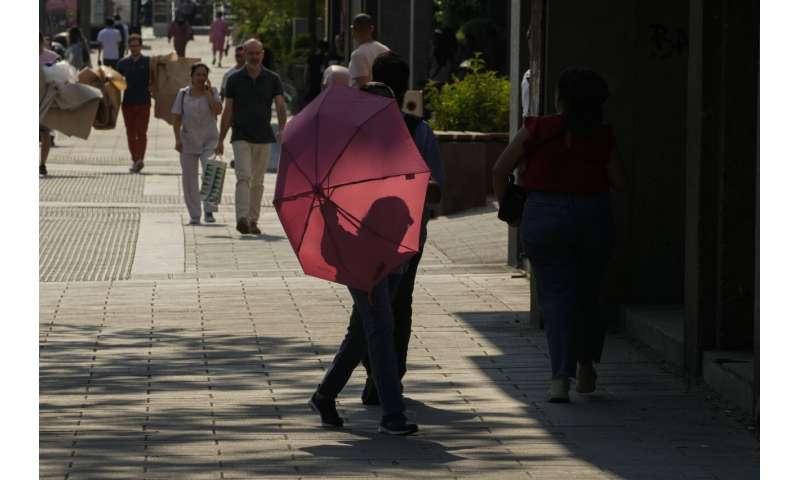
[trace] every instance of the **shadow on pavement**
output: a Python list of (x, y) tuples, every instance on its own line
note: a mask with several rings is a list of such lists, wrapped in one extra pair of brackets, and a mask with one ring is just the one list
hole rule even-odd
[[(498, 354), (470, 358), (477, 368), (515, 403), (506, 410), (523, 416), (553, 439), (559, 439), (564, 452), (535, 460), (536, 447), (518, 459), (524, 464), (529, 461), (546, 464), (559, 458), (585, 461), (606, 472), (625, 478), (716, 478), (733, 479), (758, 478), (758, 445), (746, 429), (709, 408), (702, 397), (689, 389), (685, 380), (663, 370), (658, 360), (638, 351), (622, 337), (612, 334), (607, 339), (603, 360), (598, 366), (598, 390), (589, 396), (574, 393), (574, 379), (571, 391), (572, 404), (554, 404), (546, 402), (550, 373), (545, 331), (525, 326), (526, 312), (461, 312), (454, 314), (478, 334), (480, 341), (502, 352)], [(499, 439), (514, 450), (512, 436)], [(463, 396), (467, 402), (477, 394), (462, 390)], [(515, 427), (511, 430), (521, 435), (526, 430)], [(489, 428), (503, 428), (501, 423)]]

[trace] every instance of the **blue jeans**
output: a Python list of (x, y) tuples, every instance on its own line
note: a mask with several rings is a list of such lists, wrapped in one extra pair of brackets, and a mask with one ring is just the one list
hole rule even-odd
[(376, 386), (384, 416), (402, 413), (405, 409), (400, 389), (400, 380), (394, 334), (394, 319), (392, 309), (392, 298), (402, 275), (392, 273), (376, 285), (370, 293), (348, 288), (355, 303), (355, 309), (361, 320), (360, 324), (351, 323), (332, 364), (317, 391), (326, 397), (335, 398), (341, 391), (364, 356), (364, 347), (368, 356), (372, 378)]
[(600, 296), (611, 252), (614, 232), (608, 193), (592, 193), (588, 194), (566, 193), (529, 192), (523, 215), (522, 234), (526, 257), (530, 259), (537, 282), (537, 291), (545, 324), (553, 376), (575, 377), (577, 362), (600, 361), (605, 333), (605, 324), (600, 308)]

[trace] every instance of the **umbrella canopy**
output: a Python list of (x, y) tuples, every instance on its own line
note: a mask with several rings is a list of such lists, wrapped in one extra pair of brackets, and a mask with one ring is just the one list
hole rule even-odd
[(284, 132), (275, 193), (273, 202), (283, 227), (305, 273), (369, 292), (376, 283), (418, 252), (422, 213), (430, 172), (409, 133), (396, 102), (392, 99), (341, 86), (335, 86), (327, 89), (288, 123)]

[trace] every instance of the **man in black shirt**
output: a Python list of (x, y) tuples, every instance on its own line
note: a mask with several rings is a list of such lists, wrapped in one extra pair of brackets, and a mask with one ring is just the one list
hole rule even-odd
[(278, 119), (278, 141), (285, 125), (287, 116), (281, 80), (278, 74), (261, 66), (265, 49), (259, 40), (251, 39), (243, 44), (246, 61), (245, 67), (230, 76), (225, 86), (225, 104), (221, 121), (219, 141), (216, 150), (217, 155), (222, 155), (224, 148), (224, 140), (231, 125), (233, 129), (231, 141), (234, 154), (236, 178), (235, 206), (237, 221), (236, 229), (243, 234), (262, 234), (257, 225), (263, 193), (263, 180), (270, 154), (270, 146), (277, 141), (271, 127), (271, 108), (274, 100)]

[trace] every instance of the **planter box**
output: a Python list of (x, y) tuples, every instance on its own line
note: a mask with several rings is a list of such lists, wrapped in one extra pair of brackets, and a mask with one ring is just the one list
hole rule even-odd
[(447, 190), (444, 194), (436, 213), (440, 215), (447, 215), (472, 208), (485, 206), (487, 194), (492, 191), (491, 182), (491, 170), (497, 158), (507, 144), (508, 134), (500, 133), (436, 131), (438, 141), (447, 182)]

